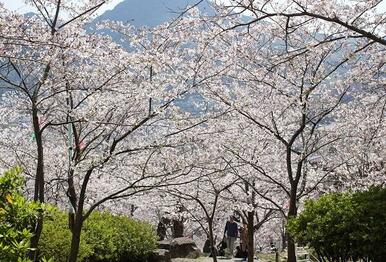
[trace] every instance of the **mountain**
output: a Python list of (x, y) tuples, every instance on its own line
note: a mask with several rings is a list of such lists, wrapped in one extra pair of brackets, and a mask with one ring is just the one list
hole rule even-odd
[[(198, 3), (197, 7), (203, 14), (212, 15), (214, 14), (214, 10), (210, 4), (210, 0), (204, 0), (200, 2), (200, 0), (124, 0), (113, 9), (107, 11), (95, 19), (90, 25), (89, 30), (93, 30), (98, 22), (106, 20), (115, 21), (120, 21), (124, 23), (129, 23), (138, 28), (143, 27), (154, 27), (178, 17), (187, 7), (192, 6)], [(200, 113), (201, 109), (197, 106), (195, 104), (203, 102), (203, 98), (198, 94), (194, 92), (188, 92), (182, 97), (176, 99), (175, 104), (183, 110), (196, 115)], [(119, 33), (106, 29), (101, 30), (96, 30), (100, 33), (110, 35), (115, 42), (121, 45), (125, 48), (130, 49), (129, 44), (120, 42), (121, 36)]]
[[(141, 26), (153, 27), (161, 24), (164, 22), (169, 21), (177, 17), (189, 6), (191, 6), (199, 2), (199, 0), (124, 0), (113, 9), (105, 12), (94, 20), (95, 23), (100, 21), (107, 20), (121, 21), (125, 23), (130, 23), (136, 27), (143, 27)], [(205, 13), (213, 13), (213, 10), (209, 3), (209, 0), (203, 0), (198, 6), (199, 10)]]

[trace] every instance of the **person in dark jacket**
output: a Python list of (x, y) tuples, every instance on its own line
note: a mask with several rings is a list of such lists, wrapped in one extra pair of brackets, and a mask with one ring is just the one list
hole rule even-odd
[(166, 237), (167, 227), (170, 221), (169, 220), (169, 219), (162, 217), (159, 222), (157, 228), (157, 234), (159, 238), (159, 240), (164, 240)]
[(226, 240), (222, 240), (217, 246), (218, 254), (220, 256), (225, 256), (225, 251), (227, 247), (227, 245), (225, 241)]
[(232, 216), (230, 216), (229, 221), (226, 222), (224, 233), (224, 237), (226, 238), (228, 250), (231, 255), (232, 256), (233, 256), (234, 246), (236, 240), (238, 236), (238, 226), (236, 222), (234, 221), (234, 217)]
[(211, 245), (209, 237), (208, 236), (204, 244), (203, 251), (204, 254), (210, 254), (211, 252)]

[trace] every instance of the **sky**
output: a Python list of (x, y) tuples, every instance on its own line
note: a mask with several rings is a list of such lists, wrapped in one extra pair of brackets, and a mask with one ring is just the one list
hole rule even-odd
[[(24, 1), (25, 0), (0, 0), (1, 4), (2, 2), (6, 8), (10, 10), (17, 11), (20, 13), (25, 13), (33, 11), (35, 11), (36, 10), (32, 7), (26, 5)], [(112, 9), (119, 3), (123, 1), (124, 0), (110, 0), (108, 4), (104, 4), (97, 13), (102, 14), (104, 11)]]
[[(25, 13), (33, 11), (35, 11), (33, 7), (29, 6), (26, 5), (23, 0), (0, 0), (0, 2), (4, 4), (7, 9), (18, 11), (20, 13)], [(123, 1), (124, 0), (110, 0), (108, 4), (104, 4), (97, 12), (97, 14), (101, 14), (107, 10), (111, 10), (112, 9), (119, 3)], [(379, 6), (378, 10), (382, 12), (386, 12), (386, 0), (382, 0), (382, 2)], [(317, 1), (319, 0), (314, 0)]]

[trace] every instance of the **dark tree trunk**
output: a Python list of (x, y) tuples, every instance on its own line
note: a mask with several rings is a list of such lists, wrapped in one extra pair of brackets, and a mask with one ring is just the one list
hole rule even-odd
[[(45, 201), (44, 196), (44, 187), (45, 183), (44, 178), (44, 155), (42, 135), (40, 129), (40, 125), (38, 116), (38, 112), (37, 108), (33, 105), (32, 112), (32, 118), (34, 133), (34, 137), (36, 142), (37, 150), (37, 162), (35, 180), (34, 197), (34, 201), (42, 203)], [(38, 245), (40, 237), (43, 227), (43, 215), (41, 212), (38, 217), (37, 221), (34, 227), (33, 237), (31, 238), (30, 245), (31, 251), (29, 255), (30, 259), (34, 261), (38, 261)]]
[(283, 230), (281, 234), (282, 246), (281, 252), (282, 251), (286, 248), (287, 244), (287, 237), (285, 231), (285, 221), (283, 218)]
[(83, 225), (83, 219), (82, 212), (77, 212), (75, 216), (75, 221), (72, 232), (71, 247), (68, 262), (76, 262), (79, 251), (80, 240), (82, 227)]
[(82, 189), (81, 189), (77, 206), (75, 208), (75, 218), (72, 230), (71, 248), (70, 251), (68, 262), (76, 262), (79, 251), (80, 239), (82, 229), (84, 220), (86, 219), (83, 215), (84, 203), (86, 190), (88, 182), (92, 173), (93, 169), (89, 169), (86, 174), (82, 185)]
[(34, 234), (30, 241), (30, 247), (32, 250), (29, 255), (30, 259), (35, 262), (39, 261), (38, 260), (38, 254), (39, 254), (38, 250), (38, 246), (41, 234), (43, 227), (43, 218), (40, 214), (35, 225), (35, 228), (33, 234)]
[[(296, 217), (297, 213), (296, 199), (296, 195), (297, 189), (296, 185), (291, 187), (291, 193), (289, 207), (288, 218)], [(296, 262), (296, 251), (295, 242), (293, 238), (289, 235), (287, 233), (287, 244), (288, 244), (287, 248), (288, 262)]]
[(254, 260), (254, 216), (255, 212), (248, 212), (247, 221), (247, 240), (248, 258), (248, 262), (253, 262)]
[(76, 200), (77, 202), (77, 200), (73, 177), (74, 173), (73, 169), (70, 169), (68, 175), (68, 180), (67, 178), (68, 186), (67, 195), (69, 198), (69, 209), (68, 213), (69, 221), (69, 228), (72, 232), (75, 224), (75, 211), (77, 208)]
[(288, 250), (287, 254), (288, 256), (288, 260), (286, 261), (291, 262), (296, 262), (296, 252), (295, 248), (296, 249), (294, 240), (289, 236), (288, 237), (288, 247), (287, 251)]
[(217, 254), (216, 245), (213, 233), (213, 222), (209, 217), (208, 221), (209, 237), (209, 238), (211, 245), (211, 252), (213, 260), (213, 262), (217, 262)]

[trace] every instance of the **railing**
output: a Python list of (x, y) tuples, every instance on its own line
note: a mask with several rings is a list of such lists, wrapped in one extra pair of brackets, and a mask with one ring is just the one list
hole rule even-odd
[(296, 261), (299, 262), (309, 262), (311, 261), (309, 252), (303, 247), (296, 247)]

